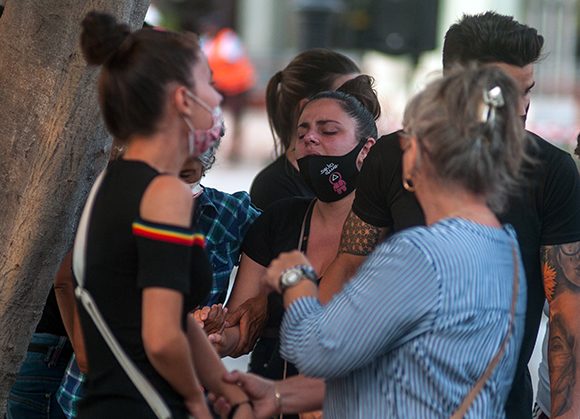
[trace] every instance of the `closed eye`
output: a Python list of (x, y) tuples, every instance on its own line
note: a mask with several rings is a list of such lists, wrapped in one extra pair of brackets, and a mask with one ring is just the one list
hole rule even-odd
[(525, 90), (524, 95), (525, 96), (526, 96), (530, 94), (532, 90), (535, 86), (536, 83), (534, 82)]
[(179, 173), (179, 177), (182, 179), (187, 179), (194, 175), (196, 173), (193, 171), (187, 170), (189, 171), (182, 171)]

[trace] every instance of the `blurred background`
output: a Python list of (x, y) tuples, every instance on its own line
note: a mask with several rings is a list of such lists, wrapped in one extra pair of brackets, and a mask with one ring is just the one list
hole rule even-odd
[(337, 49), (354, 59), (366, 73), (374, 76), (383, 111), (380, 130), (385, 134), (399, 128), (405, 103), (409, 97), (431, 78), (440, 75), (442, 39), (447, 28), (465, 13), (471, 14), (491, 10), (514, 16), (517, 20), (536, 28), (545, 36), (544, 57), (536, 67), (536, 80), (527, 127), (558, 146), (570, 150), (580, 129), (580, 10), (579, 0), (421, 0), (297, 0), (283, 1), (261, 0), (153, 0), (147, 19), (148, 23), (175, 29), (193, 30), (201, 35), (206, 53), (211, 54), (211, 42), (220, 29), (229, 28), (238, 43), (230, 44), (231, 54), (244, 55), (252, 69), (252, 80), (237, 89), (246, 89), (242, 99), (225, 102), (227, 130), (215, 168), (208, 174), (205, 183), (228, 191), (247, 190), (254, 174), (274, 158), (273, 143), (265, 112), (264, 95), (266, 83), (275, 72), (283, 68), (300, 51), (313, 47), (327, 47)]
[[(224, 103), (227, 131), (215, 164), (202, 183), (229, 192), (248, 190), (255, 174), (275, 158), (275, 152), (265, 110), (264, 97), (265, 87), (270, 77), (285, 66), (299, 51), (314, 47), (325, 47), (337, 49), (354, 59), (366, 74), (374, 76), (383, 111), (379, 129), (384, 134), (400, 128), (403, 109), (408, 98), (429, 80), (441, 74), (441, 50), (443, 37), (448, 27), (463, 15), (493, 10), (503, 14), (512, 15), (519, 21), (536, 28), (545, 38), (544, 57), (536, 66), (536, 86), (533, 91), (527, 127), (561, 148), (572, 151), (580, 126), (580, 7), (577, 0), (248, 0), (153, 0), (146, 20), (150, 24), (200, 33), (204, 49), (211, 59), (216, 40), (222, 37), (230, 56), (240, 60), (241, 77), (224, 88), (232, 91)], [(535, 381), (543, 329), (530, 368)], [(245, 368), (246, 358), (227, 361), (230, 368)], [(214, 70), (216, 77), (219, 72), (217, 66)]]

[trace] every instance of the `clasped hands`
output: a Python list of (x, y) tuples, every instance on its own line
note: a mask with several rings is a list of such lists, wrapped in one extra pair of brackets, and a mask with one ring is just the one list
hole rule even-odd
[(263, 276), (259, 279), (262, 291), (258, 296), (249, 299), (235, 309), (231, 311), (219, 304), (201, 308), (193, 313), (194, 318), (207, 334), (210, 341), (221, 356), (239, 357), (250, 352), (253, 348), (263, 328), (268, 316), (267, 307), (267, 295), (272, 291), (279, 292), (279, 278), (284, 271), (297, 265), (310, 264), (304, 254), (298, 251), (292, 251), (279, 255), (270, 265)]

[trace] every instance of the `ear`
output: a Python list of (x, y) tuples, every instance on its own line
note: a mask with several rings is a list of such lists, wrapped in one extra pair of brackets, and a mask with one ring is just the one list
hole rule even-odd
[(413, 175), (418, 168), (419, 164), (419, 155), (420, 153), (418, 141), (416, 136), (412, 136), (404, 139), (404, 145), (401, 146), (403, 154), (402, 161), (403, 177)]
[(369, 137), (367, 139), (365, 144), (359, 153), (356, 161), (357, 169), (360, 171), (362, 167), (364, 159), (365, 159), (369, 152), (372, 147), (376, 143), (376, 139)]
[(192, 102), (188, 94), (188, 90), (185, 86), (181, 85), (173, 89), (170, 94), (170, 100), (174, 105), (179, 115), (183, 115), (190, 116), (192, 113)]

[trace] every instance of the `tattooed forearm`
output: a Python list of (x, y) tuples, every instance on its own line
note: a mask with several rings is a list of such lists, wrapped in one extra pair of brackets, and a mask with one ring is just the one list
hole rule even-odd
[(559, 416), (568, 412), (572, 406), (576, 372), (575, 339), (566, 325), (562, 316), (558, 314), (552, 317), (550, 324), (550, 335), (549, 339), (550, 357), (549, 363), (552, 395), (552, 415)]
[(366, 256), (371, 253), (378, 243), (386, 234), (387, 228), (376, 227), (361, 220), (355, 213), (351, 211), (348, 216), (343, 227), (341, 241), (339, 249), (339, 253), (346, 253), (359, 256)]
[(550, 305), (550, 332), (548, 350), (550, 373), (550, 382), (552, 406), (551, 410), (553, 418), (562, 416), (578, 418), (580, 407), (577, 397), (580, 392), (580, 381), (577, 376), (577, 363), (580, 359), (580, 346), (576, 344), (580, 336), (580, 323), (577, 309), (580, 305), (580, 242), (542, 247), (542, 266), (544, 285), (547, 299)]

